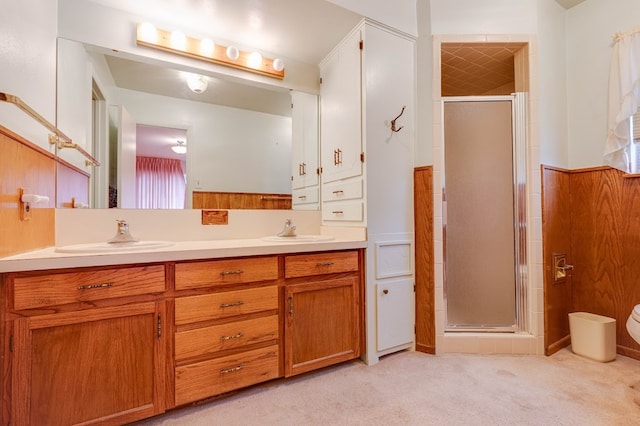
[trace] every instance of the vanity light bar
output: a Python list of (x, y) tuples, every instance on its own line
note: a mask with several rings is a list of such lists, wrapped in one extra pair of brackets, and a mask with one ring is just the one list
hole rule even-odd
[(272, 59), (263, 57), (256, 52), (244, 52), (233, 46), (225, 46), (216, 44), (207, 38), (200, 39), (188, 36), (178, 31), (169, 31), (161, 29), (157, 29), (148, 23), (138, 23), (137, 28), (136, 41), (138, 45), (154, 48), (184, 56), (206, 61), (280, 79), (284, 79), (284, 65), (282, 59)]

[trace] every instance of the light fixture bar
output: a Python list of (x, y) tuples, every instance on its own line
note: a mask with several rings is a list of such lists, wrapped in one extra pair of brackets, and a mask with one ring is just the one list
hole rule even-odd
[[(138, 45), (144, 46), (161, 50), (192, 58), (239, 69), (283, 80), (285, 74), (281, 59), (272, 59), (263, 57), (259, 63), (253, 63), (250, 59), (255, 59), (256, 55), (251, 56), (253, 52), (242, 51), (232, 46), (226, 46), (214, 44), (208, 39), (203, 40), (167, 30), (153, 28), (153, 32), (149, 32), (150, 25), (146, 23), (138, 23), (136, 41)], [(228, 57), (228, 48), (239, 53), (236, 58)], [(203, 49), (202, 45), (207, 46)]]

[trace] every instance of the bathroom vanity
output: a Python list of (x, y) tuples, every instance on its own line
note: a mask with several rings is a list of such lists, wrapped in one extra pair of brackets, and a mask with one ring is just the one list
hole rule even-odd
[[(65, 424), (123, 424), (156, 415), (170, 409), (266, 381), (299, 374), (361, 356), (364, 347), (363, 270), (364, 241), (332, 241), (317, 243), (266, 243), (259, 239), (241, 241), (187, 242), (154, 251), (85, 256), (60, 255), (49, 249), (0, 261), (2, 292), (3, 424), (19, 425), (60, 423)], [(34, 264), (45, 265), (47, 269), (33, 270)]]

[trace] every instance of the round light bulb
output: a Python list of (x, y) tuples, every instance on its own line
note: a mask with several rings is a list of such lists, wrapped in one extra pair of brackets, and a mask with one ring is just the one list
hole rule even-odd
[(213, 55), (215, 48), (215, 44), (211, 39), (205, 38), (201, 40), (200, 45), (200, 52), (203, 56), (207, 56), (211, 57)]
[(252, 52), (249, 56), (247, 60), (248, 67), (249, 66), (253, 68), (259, 68), (262, 63), (262, 56), (260, 53), (256, 52)]
[(227, 46), (226, 53), (227, 57), (232, 60), (237, 60), (239, 56), (239, 51), (237, 47), (233, 46), (229, 46), (228, 48)]
[(154, 25), (148, 22), (145, 22), (140, 25), (139, 30), (140, 39), (145, 42), (152, 43), (157, 43), (158, 34), (156, 29)]
[(279, 72), (283, 70), (284, 68), (284, 62), (282, 59), (278, 58), (273, 61), (273, 68), (274, 70)]
[(174, 30), (171, 34), (170, 43), (172, 48), (179, 50), (184, 50), (187, 42), (185, 34), (180, 31), (176, 30)]

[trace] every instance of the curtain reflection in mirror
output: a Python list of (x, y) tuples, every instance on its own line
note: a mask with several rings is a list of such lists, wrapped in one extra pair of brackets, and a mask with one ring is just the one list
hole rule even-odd
[(185, 175), (180, 160), (166, 158), (144, 157), (138, 156), (136, 159), (136, 207), (143, 209), (148, 208), (171, 209), (181, 209), (185, 208), (185, 194), (186, 184)]

